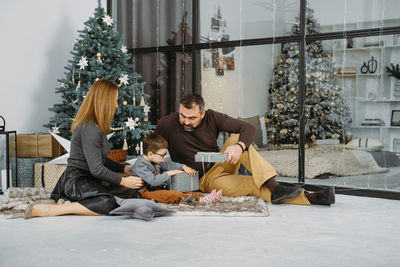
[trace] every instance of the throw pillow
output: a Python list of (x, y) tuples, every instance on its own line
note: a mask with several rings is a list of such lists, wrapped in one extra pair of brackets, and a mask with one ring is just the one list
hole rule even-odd
[(383, 145), (380, 141), (376, 139), (362, 138), (358, 138), (352, 140), (344, 146), (346, 147), (344, 148), (357, 150), (372, 151), (377, 151), (381, 150), (384, 146)]
[(256, 136), (255, 134), (254, 142), (258, 147), (262, 147), (267, 144), (267, 141), (265, 120), (264, 116), (261, 117), (257, 115), (257, 116), (252, 117), (248, 118), (240, 118), (239, 116), (239, 119), (248, 123), (255, 127), (256, 131)]
[(111, 211), (110, 214), (121, 215), (126, 215), (134, 218), (146, 220), (150, 220), (154, 217), (165, 215), (175, 212), (170, 210), (155, 203), (154, 200), (140, 199), (123, 199), (115, 196), (115, 201), (121, 206)]

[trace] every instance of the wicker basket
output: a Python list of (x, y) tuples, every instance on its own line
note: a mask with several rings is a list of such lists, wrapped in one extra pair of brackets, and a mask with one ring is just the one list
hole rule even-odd
[(120, 162), (124, 162), (126, 160), (127, 152), (126, 150), (120, 149), (111, 149), (108, 155), (108, 159), (109, 158), (115, 161)]

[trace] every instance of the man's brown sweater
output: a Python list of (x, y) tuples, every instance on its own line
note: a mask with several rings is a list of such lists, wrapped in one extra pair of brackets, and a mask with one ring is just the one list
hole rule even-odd
[[(197, 152), (218, 152), (217, 140), (219, 132), (237, 133), (240, 134), (239, 141), (242, 141), (247, 147), (253, 142), (255, 135), (255, 129), (252, 125), (229, 116), (212, 110), (207, 110), (203, 119), (199, 126), (195, 128), (190, 132), (185, 131), (179, 121), (179, 112), (173, 113), (162, 118), (158, 123), (155, 132), (165, 138), (169, 145), (168, 150), (173, 161), (188, 165), (200, 172), (200, 178), (203, 174), (203, 163), (195, 162), (194, 157)], [(213, 166), (204, 164), (205, 172), (206, 172)]]

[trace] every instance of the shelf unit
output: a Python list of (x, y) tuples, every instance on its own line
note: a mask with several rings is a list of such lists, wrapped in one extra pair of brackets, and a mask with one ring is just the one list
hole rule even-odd
[[(353, 39), (352, 47), (348, 47), (348, 42), (346, 39), (338, 40), (324, 41), (324, 48), (332, 49), (334, 66), (338, 70), (336, 75), (338, 83), (343, 89), (344, 96), (350, 108), (352, 120), (350, 128), (353, 138), (358, 137), (379, 139), (384, 145), (385, 150), (393, 151), (393, 139), (400, 138), (400, 127), (391, 125), (392, 110), (400, 110), (400, 97), (394, 97), (395, 78), (388, 76), (386, 69), (391, 63), (396, 64), (400, 64), (400, 36), (378, 36), (376, 37), (366, 37)], [(382, 25), (388, 26), (395, 25), (400, 25), (400, 19), (394, 19), (390, 20), (365, 22), (359, 23), (353, 23), (324, 26), (323, 31), (337, 31), (350, 30), (379, 27)], [(375, 73), (361, 73), (361, 68), (365, 62), (367, 66), (370, 59), (375, 58), (377, 64)], [(384, 126), (364, 126), (360, 124), (367, 118), (380, 119), (384, 122)], [(349, 73), (352, 69), (355, 74), (338, 74), (340, 69), (344, 69)]]

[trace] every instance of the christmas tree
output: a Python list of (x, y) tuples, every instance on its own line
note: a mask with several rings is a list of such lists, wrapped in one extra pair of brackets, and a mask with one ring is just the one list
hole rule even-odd
[[(316, 139), (322, 139), (331, 138), (343, 140), (346, 135), (346, 126), (351, 122), (349, 108), (345, 102), (342, 89), (338, 85), (332, 62), (332, 54), (323, 49), (321, 41), (313, 41), (306, 44), (306, 80), (305, 107), (306, 124), (305, 129), (306, 141), (310, 143)], [(270, 112), (268, 112), (266, 121), (267, 125), (269, 141), (273, 144), (297, 144), (299, 139), (299, 119), (298, 115), (299, 107), (299, 81), (298, 77), (299, 71), (299, 43), (283, 43), (281, 53), (278, 62), (274, 67), (273, 74), (273, 79), (270, 85), (269, 92), (269, 102)], [(306, 18), (306, 28), (307, 34), (314, 34), (319, 32), (319, 25), (314, 18), (313, 10), (308, 7)], [(291, 30), (291, 34), (299, 34), (300, 30), (299, 17)]]
[(111, 125), (113, 131), (117, 131), (110, 140), (112, 148), (120, 148), (128, 146), (130, 152), (134, 152), (139, 142), (153, 127), (148, 121), (150, 107), (145, 103), (149, 96), (144, 93), (144, 83), (139, 81), (142, 75), (132, 72), (132, 65), (127, 62), (132, 58), (123, 44), (121, 34), (114, 30), (112, 18), (106, 14), (98, 1), (98, 6), (95, 10), (94, 17), (85, 22), (84, 30), (79, 31), (79, 36), (74, 45), (72, 53), (73, 57), (66, 68), (65, 78), (59, 79), (60, 85), (55, 91), (62, 94), (62, 104), (56, 104), (49, 110), (55, 113), (48, 124), (44, 125), (65, 138), (70, 138), (71, 134), (70, 130), (71, 124), (89, 88), (97, 79), (104, 78), (111, 80), (120, 86), (118, 102), (120, 102)]

